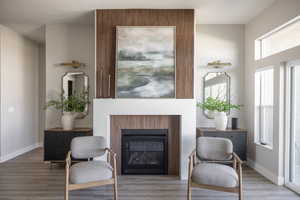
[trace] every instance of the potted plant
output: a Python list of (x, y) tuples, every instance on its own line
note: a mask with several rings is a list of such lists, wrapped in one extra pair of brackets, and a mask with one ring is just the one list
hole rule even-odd
[(198, 105), (196, 106), (198, 106), (204, 110), (208, 112), (206, 113), (207, 115), (210, 119), (214, 119), (214, 115), (216, 110), (216, 103), (214, 98), (210, 97), (208, 97), (204, 102), (196, 104)]
[(215, 124), (217, 130), (226, 130), (227, 126), (228, 118), (226, 114), (226, 113), (232, 109), (240, 109), (241, 105), (231, 104), (229, 102), (217, 99), (217, 98), (208, 97), (204, 102), (200, 103), (196, 104), (203, 109), (212, 112), (214, 112), (214, 116)]
[(66, 97), (64, 95), (62, 91), (61, 98), (58, 100), (52, 100), (48, 101), (45, 107), (45, 109), (50, 108), (48, 107), (53, 107), (58, 110), (62, 110), (62, 116), (61, 121), (63, 130), (72, 130), (74, 127), (74, 121), (77, 116), (85, 111), (86, 105), (90, 104), (90, 102), (88, 99), (88, 95), (86, 92), (80, 93), (74, 93), (73, 95)]

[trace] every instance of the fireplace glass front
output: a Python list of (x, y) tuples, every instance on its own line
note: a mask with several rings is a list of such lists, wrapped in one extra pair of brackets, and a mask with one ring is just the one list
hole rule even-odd
[(121, 157), (122, 163), (122, 174), (168, 174), (168, 147), (167, 143), (168, 129), (122, 129), (122, 153)]

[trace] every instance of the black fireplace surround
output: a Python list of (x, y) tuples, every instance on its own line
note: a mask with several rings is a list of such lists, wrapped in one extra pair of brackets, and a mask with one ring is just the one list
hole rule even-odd
[(122, 174), (168, 174), (168, 129), (121, 129), (122, 139), (122, 149), (121, 160), (122, 164), (121, 169)]

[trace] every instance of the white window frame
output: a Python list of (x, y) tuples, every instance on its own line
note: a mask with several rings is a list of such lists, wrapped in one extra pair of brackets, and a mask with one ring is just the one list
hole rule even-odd
[[(269, 55), (264, 57), (263, 54), (263, 48), (262, 41), (272, 35), (275, 34), (280, 31), (300, 21), (300, 15), (291, 20), (278, 27), (267, 33), (258, 38), (254, 41), (255, 45), (254, 43), (255, 48), (254, 51), (255, 51), (254, 56), (255, 54), (255, 60), (260, 60), (267, 57), (275, 55), (281, 52), (281, 51), (274, 54)], [(294, 48), (293, 46), (292, 48)], [(287, 48), (286, 50), (288, 50)]]
[[(275, 95), (275, 83), (274, 85), (275, 77), (275, 67), (273, 66), (269, 66), (267, 67), (261, 67), (257, 69), (256, 68), (255, 74), (256, 76), (256, 73), (272, 69), (273, 71), (273, 120), (273, 126), (272, 139), (272, 143), (270, 144), (266, 144), (261, 141), (261, 130), (259, 130), (259, 133), (255, 133), (255, 139), (254, 141), (256, 145), (262, 146), (266, 148), (271, 150), (273, 149), (274, 137), (274, 113), (275, 107), (274, 103), (275, 99), (274, 93)], [(256, 132), (256, 103), (254, 100), (254, 128)], [(255, 81), (257, 80), (254, 80), (254, 95), (256, 95), (256, 88)], [(261, 125), (261, 120), (259, 125), (260, 127)], [(256, 100), (256, 97), (253, 99)], [(261, 89), (260, 90), (261, 92)]]
[(284, 152), (285, 160), (284, 165), (285, 171), (284, 169), (285, 177), (285, 185), (292, 190), (300, 194), (300, 187), (291, 182), (291, 168), (293, 164), (293, 160), (290, 159), (291, 153), (293, 150), (291, 145), (293, 137), (292, 136), (292, 127), (293, 129), (292, 118), (293, 113), (292, 110), (292, 106), (291, 102), (293, 97), (292, 96), (292, 85), (291, 83), (292, 79), (291, 74), (292, 70), (296, 65), (300, 65), (300, 60), (295, 60), (297, 61), (293, 61), (286, 63), (285, 68), (285, 134), (285, 154)]

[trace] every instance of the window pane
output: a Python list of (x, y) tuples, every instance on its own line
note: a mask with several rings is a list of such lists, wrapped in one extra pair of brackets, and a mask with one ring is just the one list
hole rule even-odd
[(261, 80), (262, 84), (261, 89), (261, 105), (264, 106), (273, 106), (273, 69), (269, 69), (261, 72)]
[(274, 86), (273, 77), (273, 69), (268, 69), (258, 72), (256, 72), (255, 77), (255, 130), (257, 141), (262, 144), (272, 145), (273, 139), (273, 96), (273, 84)]
[(289, 25), (265, 38), (261, 39), (262, 56), (263, 58), (272, 55), (300, 45), (300, 20), (299, 20), (294, 23)]
[(291, 119), (292, 119), (292, 132), (291, 137), (292, 135), (292, 141), (291, 145), (292, 145), (291, 159), (294, 160), (291, 162), (295, 164), (292, 167), (294, 177), (292, 177), (292, 182), (300, 186), (300, 66), (296, 66), (298, 67), (293, 67), (292, 74), (292, 90), (293, 88), (292, 95), (292, 111), (293, 115)]
[(256, 141), (259, 141), (260, 131), (260, 98), (261, 98), (260, 94), (261, 92), (260, 87), (261, 83), (260, 85), (261, 74), (258, 72), (256, 73), (255, 74), (255, 129)]

